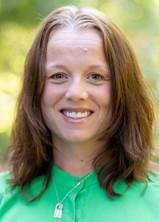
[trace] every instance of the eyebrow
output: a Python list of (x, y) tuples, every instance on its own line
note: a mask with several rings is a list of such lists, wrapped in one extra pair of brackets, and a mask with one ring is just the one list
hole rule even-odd
[[(109, 70), (107, 66), (108, 65), (104, 65), (98, 64), (100, 65), (91, 65), (90, 64), (89, 69), (102, 69), (108, 72), (109, 72)], [(68, 69), (65, 65), (61, 64), (52, 64), (54, 65), (49, 65), (51, 66), (47, 67), (48, 69), (52, 68), (56, 68), (59, 69), (57, 68), (68, 70)]]
[(101, 68), (107, 71), (109, 71), (109, 70), (107, 65), (92, 65), (88, 68), (92, 68), (95, 69)]

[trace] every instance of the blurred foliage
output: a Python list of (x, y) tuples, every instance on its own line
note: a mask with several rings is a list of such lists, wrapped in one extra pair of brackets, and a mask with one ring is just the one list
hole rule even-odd
[[(38, 25), (44, 16), (48, 14), (53, 9), (61, 6), (75, 4), (73, 5), (89, 6), (94, 7), (106, 13), (125, 32), (132, 43), (138, 57), (142, 70), (155, 98), (156, 104), (156, 114), (159, 113), (159, 57), (159, 0), (130, 0), (132, 1), (124, 0), (75, 0), (44, 0), (0, 0), (0, 114), (0, 162), (5, 162), (6, 158), (6, 152), (8, 145), (10, 129), (13, 121), (17, 95), (20, 87), (20, 79), (23, 71), (24, 59), (33, 39)], [(157, 142), (159, 145), (159, 128), (157, 123)], [(156, 118), (159, 123), (158, 114)]]

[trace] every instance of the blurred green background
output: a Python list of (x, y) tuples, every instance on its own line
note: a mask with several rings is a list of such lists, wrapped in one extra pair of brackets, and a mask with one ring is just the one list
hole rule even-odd
[(157, 119), (156, 130), (156, 134), (155, 138), (157, 146), (159, 145), (159, 121), (158, 117), (159, 109), (159, 0), (77, 0), (75, 1), (63, 0), (0, 0), (0, 171), (6, 167), (7, 149), (9, 142), (9, 136), (15, 113), (16, 100), (20, 86), (20, 80), (22, 75), (25, 56), (31, 44), (37, 29), (37, 27), (43, 17), (49, 13), (52, 9), (69, 4), (94, 7), (106, 13), (125, 32), (132, 43), (135, 50), (141, 66), (141, 68), (150, 87), (154, 97), (156, 106), (156, 115)]

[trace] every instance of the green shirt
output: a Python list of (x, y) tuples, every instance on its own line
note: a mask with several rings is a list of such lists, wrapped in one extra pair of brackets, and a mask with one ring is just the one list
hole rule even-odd
[[(53, 222), (57, 221), (68, 222), (124, 222), (159, 222), (159, 184), (156, 182), (148, 182), (146, 190), (145, 189), (145, 183), (134, 182), (127, 190), (124, 182), (116, 184), (116, 189), (123, 194), (123, 196), (111, 199), (107, 195), (103, 188), (99, 185), (96, 173), (92, 172), (87, 178), (83, 179), (65, 172), (61, 168), (54, 166), (52, 170), (52, 179), (47, 189), (41, 197), (32, 203), (29, 203), (20, 192), (19, 187), (11, 191), (6, 183), (7, 178), (9, 177), (9, 173), (0, 173), (0, 222)], [(55, 207), (58, 202), (58, 198), (61, 201), (70, 190), (70, 193), (63, 202), (63, 213), (61, 219), (53, 217)], [(31, 191), (33, 195), (40, 190), (43, 179), (43, 176), (37, 178), (32, 182)], [(81, 180), (80, 185), (78, 182)], [(55, 182), (56, 184), (56, 190), (55, 187)]]

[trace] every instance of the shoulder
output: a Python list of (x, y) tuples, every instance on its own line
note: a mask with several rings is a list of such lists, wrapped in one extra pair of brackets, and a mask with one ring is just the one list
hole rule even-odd
[(7, 172), (1, 172), (0, 175), (0, 193), (6, 192), (4, 191), (8, 188), (6, 187), (9, 187), (9, 185), (8, 181), (11, 177), (11, 175), (9, 171), (5, 171)]
[(0, 175), (0, 205), (2, 204), (2, 200), (3, 201), (6, 194), (7, 193), (10, 186), (8, 181), (11, 177), (11, 175), (9, 171), (5, 172), (1, 172)]
[(123, 181), (119, 181), (119, 182), (115, 184), (115, 191), (116, 191), (124, 197), (125, 197), (132, 200), (137, 198), (137, 199), (139, 198), (145, 200), (143, 199), (157, 200), (159, 204), (159, 174), (154, 173), (150, 173), (152, 174), (149, 174), (147, 179), (146, 180), (142, 182), (137, 181), (133, 181), (129, 186), (127, 183)]
[(139, 199), (144, 201), (144, 204), (148, 204), (159, 207), (159, 175), (155, 174), (150, 174), (148, 179), (144, 182), (134, 182), (130, 188), (132, 196), (135, 196), (135, 198), (139, 198)]
[(150, 193), (151, 197), (153, 195), (157, 197), (159, 201), (159, 174), (153, 173), (149, 175), (149, 179), (147, 183), (147, 192)]

